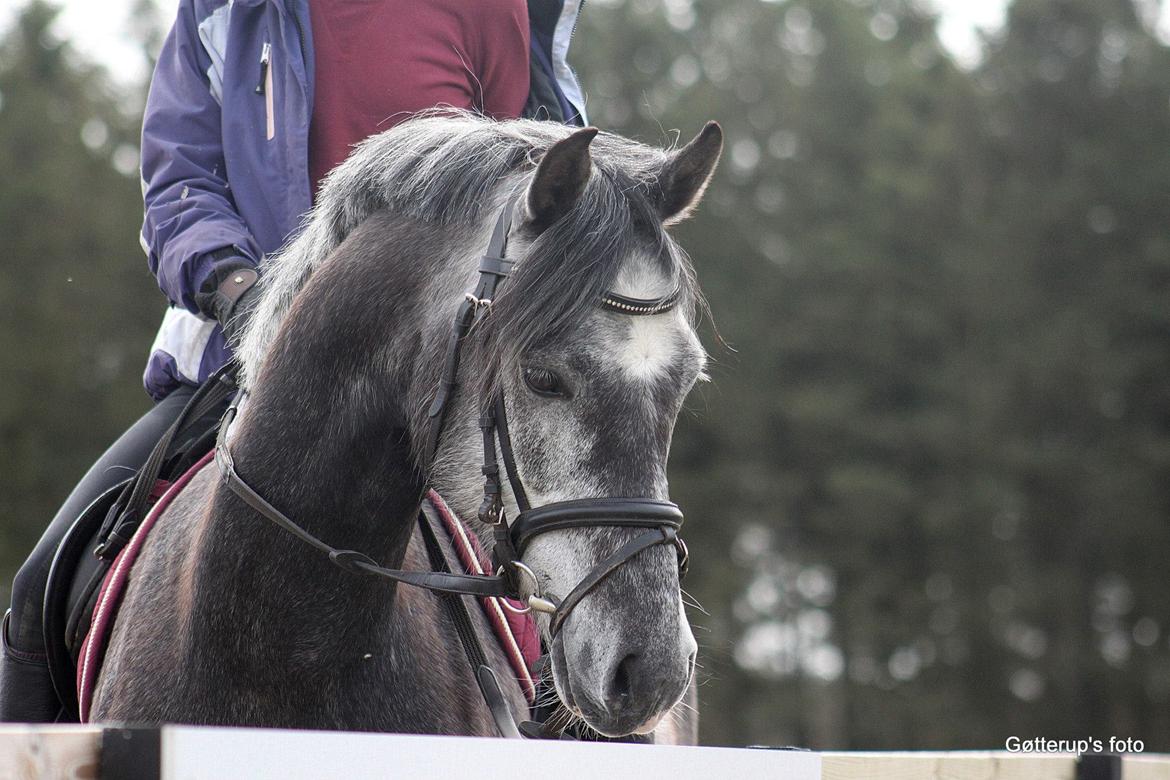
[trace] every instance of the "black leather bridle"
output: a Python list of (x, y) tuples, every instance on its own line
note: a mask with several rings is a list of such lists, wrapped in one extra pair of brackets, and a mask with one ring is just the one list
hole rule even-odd
[[(519, 594), (521, 574), (528, 575), (537, 594), (528, 598), (529, 607), (551, 614), (550, 634), (555, 636), (573, 608), (611, 573), (649, 547), (670, 543), (678, 550), (680, 574), (686, 571), (688, 560), (686, 545), (678, 535), (683, 519), (682, 511), (672, 502), (646, 498), (591, 498), (565, 501), (532, 507), (516, 466), (503, 397), (499, 394), (485, 401), (479, 423), (483, 439), (484, 498), (478, 512), (478, 519), (493, 529), (493, 559), (498, 572), (509, 582), (509, 593)], [(557, 530), (604, 526), (648, 529), (596, 565), (561, 601), (540, 598), (538, 581), (521, 559), (527, 546), (538, 535)], [(479, 267), (480, 277), (474, 293), (467, 294), (456, 315), (448, 344), (440, 386), (428, 412), (431, 423), (425, 460), (429, 468), (437, 451), (450, 398), (457, 385), (462, 343), (489, 309), (500, 286), (511, 273), (514, 263), (506, 258), (507, 241), (516, 204), (515, 197), (504, 206), (496, 222), (489, 245)], [(628, 315), (650, 315), (668, 312), (678, 300), (678, 293), (651, 300), (634, 299), (607, 292), (598, 303), (602, 308)], [(521, 514), (509, 525), (503, 507), (499, 464), (496, 456), (497, 437), (504, 471)]]
[[(305, 543), (327, 555), (331, 562), (348, 571), (376, 576), (438, 592), (462, 595), (519, 597), (524, 575), (531, 579), (532, 592), (527, 601), (529, 608), (551, 614), (550, 633), (555, 636), (574, 607), (611, 573), (643, 551), (659, 544), (673, 544), (677, 549), (680, 575), (686, 573), (688, 552), (678, 533), (684, 517), (677, 505), (669, 501), (637, 497), (586, 498), (531, 507), (516, 466), (502, 394), (485, 401), (480, 421), (483, 440), (484, 499), (478, 513), (479, 520), (493, 528), (495, 576), (400, 570), (383, 567), (361, 552), (334, 548), (302, 528), (264, 498), (239, 475), (227, 444), (227, 432), (237, 411), (238, 398), (225, 415), (216, 444), (216, 461), (224, 483), (253, 509)], [(474, 293), (468, 293), (457, 311), (448, 343), (439, 388), (429, 409), (430, 429), (426, 449), (426, 466), (431, 467), (442, 433), (446, 412), (458, 382), (462, 345), (475, 325), (483, 317), (502, 282), (510, 275), (514, 263), (505, 257), (508, 236), (517, 200), (513, 197), (501, 211), (479, 269), (480, 277)], [(562, 600), (542, 597), (536, 575), (521, 561), (524, 551), (534, 538), (550, 531), (604, 526), (647, 529), (597, 564)], [(651, 300), (629, 298), (609, 292), (599, 300), (600, 307), (629, 316), (652, 315), (669, 311), (678, 300), (678, 293)], [(500, 469), (496, 456), (497, 436), (506, 476), (521, 514), (510, 525), (503, 509)]]
[[(532, 508), (516, 467), (502, 393), (485, 399), (479, 423), (483, 438), (484, 498), (477, 516), (493, 529), (495, 575), (470, 575), (447, 572), (435, 529), (421, 510), (418, 524), (434, 571), (415, 571), (385, 568), (362, 552), (334, 548), (301, 527), (252, 488), (238, 473), (226, 439), (241, 399), (238, 395), (226, 412), (217, 437), (215, 459), (225, 485), (262, 516), (323, 554), (339, 568), (439, 592), (454, 623), (486, 702), (502, 736), (558, 736), (532, 720), (515, 727), (493, 671), (487, 663), (463, 603), (456, 595), (519, 598), (523, 576), (532, 584), (526, 608), (550, 614), (550, 635), (555, 637), (576, 605), (608, 576), (643, 551), (662, 543), (676, 547), (680, 577), (686, 573), (689, 555), (678, 533), (684, 516), (673, 502), (640, 497), (606, 497), (561, 501)], [(446, 351), (439, 387), (428, 411), (430, 426), (425, 453), (425, 467), (431, 468), (442, 434), (446, 412), (458, 383), (462, 346), (476, 324), (486, 315), (501, 283), (511, 274), (514, 263), (506, 258), (507, 240), (518, 199), (514, 196), (502, 209), (479, 267), (480, 278), (473, 293), (467, 293), (456, 313)], [(552, 531), (605, 526), (646, 529), (597, 564), (563, 599), (542, 597), (537, 575), (521, 559), (533, 538)], [(608, 292), (598, 302), (603, 309), (636, 317), (668, 312), (680, 299), (677, 292), (657, 299), (635, 299)], [(500, 466), (496, 457), (497, 437), (506, 477), (520, 512), (510, 525), (503, 508)]]

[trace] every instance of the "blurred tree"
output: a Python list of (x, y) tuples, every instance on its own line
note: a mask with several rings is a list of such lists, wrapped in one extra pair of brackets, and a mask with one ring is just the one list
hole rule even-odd
[[(1160, 147), (1170, 134), (1170, 52), (1154, 38), (1135, 5), (1127, 0), (1019, 0), (1010, 11), (1008, 33), (992, 46), (978, 77), (985, 94), (985, 193), (980, 210), (987, 237), (984, 259), (967, 273), (974, 289), (993, 296), (997, 305), (967, 306), (976, 337), (969, 342), (970, 358), (985, 368), (984, 391), (969, 415), (985, 426), (977, 443), (981, 470), (1011, 491), (1000, 511), (1012, 514), (999, 569), (1014, 597), (989, 623), (990, 635), (1013, 650), (996, 669), (1029, 705), (1006, 712), (1008, 727), (1137, 735), (1165, 746), (1170, 729), (1170, 657), (1162, 634), (1170, 621), (1170, 601), (1160, 563), (1170, 554), (1170, 369), (1168, 361), (1170, 255), (1163, 219), (1170, 208), (1170, 160)], [(1012, 639), (1022, 624), (1046, 638), (1044, 653), (1022, 653)]]
[(0, 483), (4, 518), (0, 528), (0, 568), (5, 592), (14, 572), (75, 482), (106, 445), (146, 408), (148, 401), (140, 386), (141, 369), (163, 301), (148, 272), (136, 237), (141, 223), (137, 152), (138, 96), (115, 90), (101, 70), (83, 60), (52, 32), (56, 8), (37, 0), (26, 6), (0, 46), (0, 219), (4, 245), (0, 274), (0, 353), (5, 371), (0, 393)]
[[(710, 117), (722, 121), (728, 138), (725, 162), (699, 215), (676, 232), (693, 254), (727, 348), (709, 328), (714, 382), (697, 391), (680, 423), (672, 460), (672, 492), (688, 511), (693, 564), (687, 587), (711, 614), (692, 611), (701, 645), (703, 740), (845, 748), (1000, 747), (1008, 734), (1138, 736), (1152, 749), (1170, 750), (1170, 597), (1161, 571), (1170, 555), (1170, 241), (1162, 224), (1169, 210), (1170, 54), (1131, 0), (1018, 0), (975, 71), (957, 69), (939, 45), (930, 13), (910, 0), (590, 0), (574, 45), (594, 124), (654, 143), (687, 139)], [(137, 378), (162, 302), (135, 246), (141, 208), (135, 176), (139, 94), (125, 94), (51, 34), (52, 8), (36, 0), (0, 46), (0, 319), (1, 496), (0, 567), (10, 573), (88, 462), (146, 405)], [(144, 0), (135, 15), (148, 53), (160, 40)]]
[(1161, 630), (1170, 619), (1157, 562), (1168, 554), (1166, 465), (1165, 188), (1166, 54), (1126, 1), (1034, 0), (1018, 3), (981, 69), (957, 70), (936, 42), (933, 18), (916, 3), (877, 0), (800, 2), (599, 0), (591, 6), (577, 51), (595, 123), (658, 143), (669, 126), (691, 132), (709, 117), (723, 121), (729, 139), (723, 168), (700, 215), (678, 232), (696, 259), (722, 333), (737, 351), (715, 349), (715, 383), (694, 405), (701, 415), (681, 421), (672, 467), (673, 490), (690, 514), (696, 573), (688, 587), (712, 614), (694, 616), (706, 628), (703, 724), (706, 740), (842, 747), (997, 747), (1009, 733), (1118, 733), (1164, 740), (1167, 656)]

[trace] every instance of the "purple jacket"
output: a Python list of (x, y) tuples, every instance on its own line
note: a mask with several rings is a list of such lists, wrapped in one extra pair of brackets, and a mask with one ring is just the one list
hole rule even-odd
[[(143, 381), (150, 396), (160, 400), (180, 384), (199, 384), (231, 356), (219, 325), (200, 314), (193, 297), (218, 263), (240, 258), (255, 265), (293, 236), (312, 201), (308, 169), (308, 135), (313, 103), (313, 49), (307, 0), (181, 0), (177, 18), (164, 44), (151, 83), (143, 122), (142, 170), (145, 216), (141, 239), (151, 269), (170, 303), (154, 343)], [(584, 124), (584, 100), (579, 86), (565, 59), (581, 0), (529, 0), (532, 48), (530, 55), (532, 88), (525, 114)], [(272, 92), (258, 93), (264, 55), (267, 59)], [(274, 132), (269, 139), (269, 111)]]

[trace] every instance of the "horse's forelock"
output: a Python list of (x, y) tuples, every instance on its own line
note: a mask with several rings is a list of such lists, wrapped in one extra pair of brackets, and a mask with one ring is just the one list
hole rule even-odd
[[(518, 262), (515, 271), (494, 301), (484, 337), (475, 341), (481, 367), (516, 365), (533, 346), (553, 341), (574, 329), (595, 311), (602, 295), (613, 288), (623, 268), (632, 258), (657, 260), (657, 273), (669, 284), (679, 287), (681, 304), (690, 316), (700, 298), (688, 258), (662, 231), (655, 210), (640, 185), (618, 170), (603, 170), (595, 175), (576, 206), (564, 217), (538, 236)], [(480, 370), (480, 375), (489, 385), (480, 389), (490, 395), (498, 378), (492, 370)]]
[[(438, 225), (478, 225), (485, 219), (484, 210), (499, 203), (498, 189), (514, 185), (516, 174), (533, 169), (541, 153), (574, 129), (554, 123), (525, 120), (494, 122), (466, 112), (427, 112), (363, 142), (325, 181), (295, 240), (263, 262), (259, 295), (237, 349), (245, 387), (250, 386), (296, 295), (348, 234), (374, 212), (387, 208)], [(595, 173), (576, 207), (564, 218), (537, 237), (494, 307), (491, 342), (503, 361), (516, 360), (531, 344), (551, 338), (580, 321), (615, 279), (624, 260), (635, 250), (651, 251), (663, 259), (663, 273), (678, 280), (687, 301), (697, 300), (694, 276), (684, 255), (665, 237), (650, 197), (666, 159), (666, 152), (617, 136), (601, 133), (591, 145)]]

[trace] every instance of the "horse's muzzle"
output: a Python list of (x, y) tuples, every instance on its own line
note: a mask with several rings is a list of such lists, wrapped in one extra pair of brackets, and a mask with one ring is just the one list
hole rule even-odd
[[(606, 613), (582, 610), (552, 643), (553, 676), (558, 692), (568, 709), (581, 717), (591, 728), (610, 738), (648, 732), (685, 694), (693, 674), (697, 645), (680, 608), (677, 619), (665, 615), (660, 619), (640, 622), (639, 629), (614, 631), (615, 626), (601, 624), (596, 619)], [(612, 645), (604, 639), (613, 639), (615, 632), (622, 638)]]

